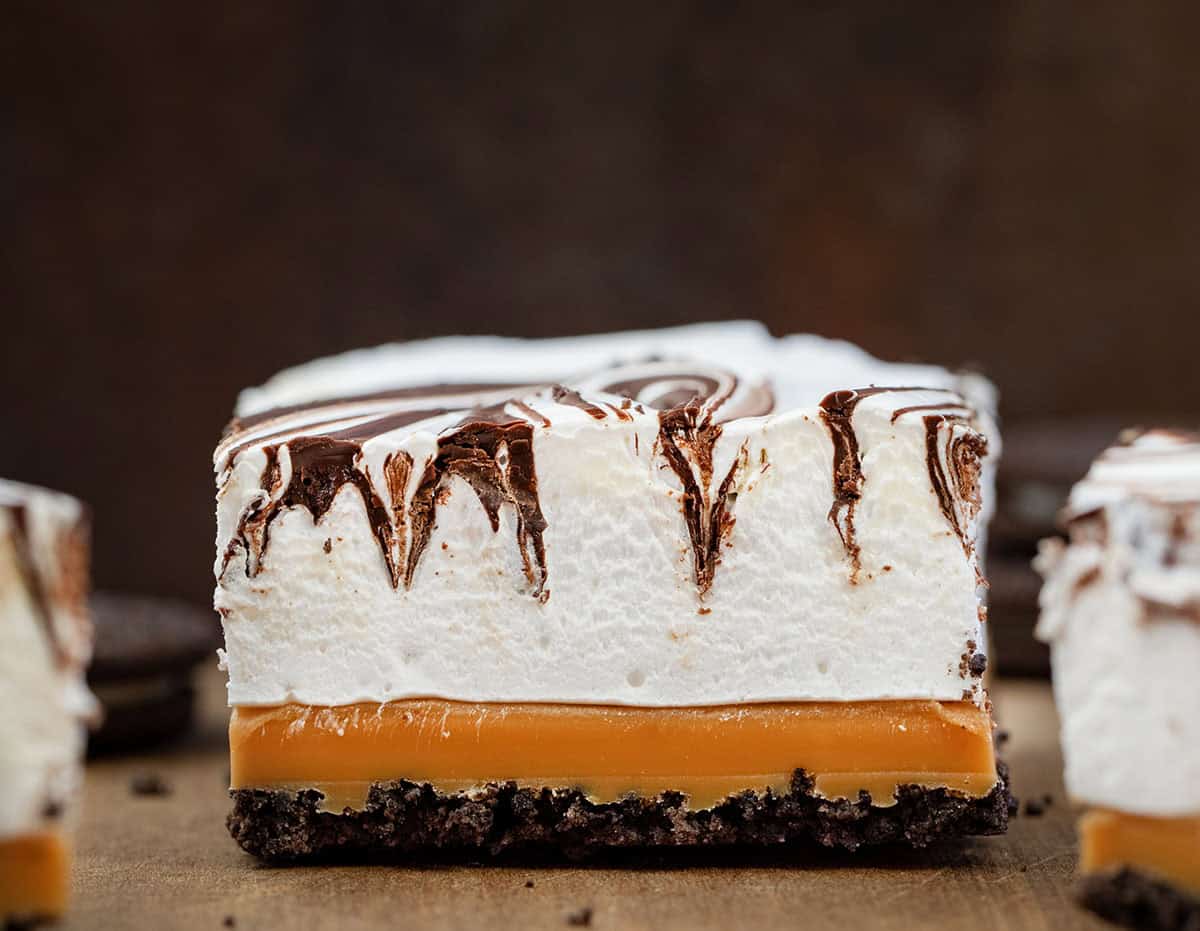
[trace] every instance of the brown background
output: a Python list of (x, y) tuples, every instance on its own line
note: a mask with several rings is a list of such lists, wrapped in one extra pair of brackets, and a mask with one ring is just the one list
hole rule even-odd
[(151, 4), (9, 3), (0, 32), (0, 73), (5, 91), (0, 140), (0, 309), (0, 387), (4, 410), (0, 473), (73, 490), (95, 506), (98, 584), (209, 599), (213, 533), (209, 455), (238, 389), (307, 357), (380, 341), (450, 332), (572, 333), (737, 316), (761, 317), (777, 332), (805, 329), (853, 339), (884, 356), (982, 365), (1001, 385), (1007, 420), (1108, 410), (1200, 412), (1197, 235), (1200, 231), (1200, 130), (1194, 45), (1200, 13), (1196, 3), (1061, 2), (793, 4), (780, 1), (735, 13), (730, 3), (561, 5), (527, 3), (231, 4), (225, 11)]

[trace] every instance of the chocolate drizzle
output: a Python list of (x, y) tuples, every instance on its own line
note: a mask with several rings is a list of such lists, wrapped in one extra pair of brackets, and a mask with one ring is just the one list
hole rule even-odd
[(15, 505), (8, 508), (11, 519), (11, 542), (15, 557), (17, 573), (21, 578), (31, 601), (34, 612), (43, 628), (47, 641), (56, 660), (60, 666), (68, 663), (69, 657), (56, 632), (47, 586), (36, 564), (33, 553), (29, 530), (28, 514), (24, 505)]
[(659, 442), (665, 459), (680, 481), (683, 491), (683, 512), (692, 547), (694, 579), (701, 599), (710, 591), (720, 559), (720, 548), (733, 528), (732, 504), (736, 496), (732, 489), (737, 475), (746, 462), (746, 450), (744, 444), (714, 495), (712, 489), (714, 448), (722, 430), (721, 425), (712, 422), (711, 411), (693, 399), (689, 403), (660, 412)]
[(968, 557), (974, 552), (959, 515), (958, 500), (977, 511), (979, 506), (978, 472), (980, 459), (986, 454), (986, 438), (974, 432), (953, 436), (948, 443), (946, 459), (950, 470), (950, 481), (942, 461), (940, 435), (942, 425), (966, 422), (963, 417), (953, 414), (933, 414), (924, 417), (927, 468), (931, 484), (941, 511), (954, 532)]
[(399, 572), (393, 551), (393, 531), (388, 512), (367, 475), (356, 466), (362, 449), (357, 443), (325, 437), (304, 437), (289, 441), (288, 448), (291, 459), (291, 477), (288, 485), (274, 506), (263, 533), (268, 533), (270, 523), (282, 508), (300, 506), (308, 510), (315, 524), (327, 513), (342, 486), (349, 484), (358, 490), (363, 500), (371, 530), (379, 545), (394, 588), (399, 583)]
[(249, 578), (257, 575), (261, 564), (261, 560), (266, 548), (269, 531), (269, 523), (277, 508), (273, 501), (280, 479), (277, 445), (263, 447), (266, 463), (260, 478), (260, 487), (265, 494), (252, 501), (246, 508), (239, 519), (238, 525), (223, 554), (219, 576), (224, 574), (230, 563), (239, 551), (246, 553), (245, 573)]
[[(573, 384), (461, 385), (408, 388), (279, 408), (233, 421), (216, 453), (218, 472), (227, 477), (238, 455), (258, 447), (268, 458), (259, 481), (261, 492), (245, 509), (226, 548), (220, 573), (243, 551), (247, 576), (256, 576), (269, 545), (272, 522), (284, 508), (303, 507), (319, 523), (344, 485), (357, 487), (394, 587), (410, 587), (437, 522), (437, 510), (450, 492), (450, 479), (459, 477), (473, 489), (494, 532), (499, 532), (502, 508), (511, 504), (516, 518), (516, 541), (525, 575), (535, 597), (543, 601), (549, 596), (544, 534), (547, 524), (540, 506), (533, 448), (533, 430), (552, 426), (549, 417), (530, 405), (533, 399), (580, 410), (595, 421), (631, 423), (649, 407), (659, 409), (659, 447), (683, 487), (682, 506), (692, 548), (695, 580), (702, 597), (711, 587), (722, 544), (731, 530), (736, 477), (747, 457), (744, 448), (714, 489), (713, 450), (722, 430), (715, 413), (720, 407), (722, 419), (767, 414), (773, 409), (773, 398), (766, 386), (740, 386), (735, 376), (718, 370), (688, 371), (675, 363), (658, 360), (606, 369)], [(438, 435), (436, 452), (421, 466), (403, 451), (393, 452), (384, 462), (381, 476), (372, 476), (362, 462), (363, 443), (382, 434), (427, 423)], [(281, 488), (281, 452), (286, 446), (291, 466), (286, 488)], [(387, 505), (376, 490), (376, 479), (386, 486)]]
[(854, 515), (864, 480), (857, 436), (853, 426), (853, 415), (858, 404), (866, 398), (883, 393), (919, 390), (911, 387), (867, 387), (869, 388), (839, 390), (826, 395), (821, 402), (821, 419), (829, 430), (833, 445), (833, 501), (827, 518), (835, 526), (851, 565), (849, 583), (857, 584), (861, 568), (861, 548), (857, 541)]
[(721, 383), (716, 379), (706, 375), (672, 372), (612, 382), (603, 387), (603, 391), (638, 401), (652, 408), (662, 410), (682, 409), (698, 402), (709, 401), (713, 409), (718, 406), (723, 395)]
[(416, 569), (436, 522), (437, 508), (449, 477), (458, 476), (468, 482), (480, 500), (494, 532), (499, 530), (499, 511), (504, 504), (513, 504), (517, 519), (516, 536), (525, 574), (535, 597), (544, 602), (550, 596), (546, 586), (548, 575), (543, 534), (547, 525), (540, 508), (532, 444), (532, 427), (524, 421), (512, 419), (505, 423), (493, 423), (478, 417), (467, 421), (455, 432), (439, 439), (438, 453), (426, 466), (410, 507), (412, 539), (404, 572), (405, 587), (411, 586)]
[(965, 415), (973, 414), (973, 409), (964, 404), (941, 404), (933, 403), (897, 408), (891, 416), (891, 423), (896, 423), (901, 417), (911, 413), (931, 411), (944, 412), (948, 411), (961, 412)]
[[(821, 417), (830, 433), (833, 445), (833, 502), (827, 517), (837, 530), (851, 565), (850, 584), (857, 584), (861, 570), (861, 551), (854, 522), (855, 508), (861, 497), (864, 480), (858, 441), (853, 422), (854, 410), (863, 399), (885, 393), (930, 391), (954, 395), (950, 390), (913, 387), (873, 387), (830, 392), (821, 402)], [(972, 549), (958, 514), (956, 497), (977, 511), (979, 504), (979, 460), (986, 451), (986, 439), (974, 432), (956, 436), (950, 441), (948, 452), (953, 488), (948, 480), (939, 449), (939, 431), (943, 423), (966, 423), (973, 410), (957, 400), (939, 404), (931, 403), (898, 408), (892, 413), (891, 424), (910, 412), (941, 411), (925, 417), (927, 467), (932, 488), (942, 512), (970, 558)]]
[[(269, 544), (271, 525), (283, 509), (301, 506), (309, 512), (315, 525), (328, 512), (341, 488), (348, 484), (354, 486), (361, 495), (370, 527), (378, 543), (394, 587), (399, 584), (399, 570), (393, 549), (394, 533), (389, 513), (367, 475), (357, 467), (362, 448), (355, 442), (320, 436), (295, 438), (287, 443), (291, 468), (288, 486), (277, 496), (281, 479), (278, 446), (263, 447), (267, 460), (260, 480), (264, 496), (252, 502), (240, 518), (238, 528), (223, 557), (222, 575), (239, 548), (246, 553), (246, 575), (256, 577)], [(396, 460), (390, 457), (384, 471), (388, 470)], [(394, 481), (396, 476), (388, 474), (388, 482)]]
[[(10, 539), (16, 572), (29, 597), (33, 613), (41, 627), (55, 663), (65, 669), (77, 664), (83, 659), (69, 640), (73, 635), (82, 636), (81, 629), (89, 624), (87, 610), (88, 580), (88, 548), (87, 544), (89, 521), (86, 515), (66, 523), (55, 521), (53, 526), (54, 566), (47, 575), (35, 557), (29, 509), (20, 500), (0, 505), (10, 516)], [(58, 625), (68, 621), (76, 628), (67, 634)]]
[(594, 419), (601, 420), (605, 419), (607, 415), (603, 408), (586, 400), (576, 391), (560, 385), (553, 385), (550, 390), (552, 399), (556, 402), (581, 409)]

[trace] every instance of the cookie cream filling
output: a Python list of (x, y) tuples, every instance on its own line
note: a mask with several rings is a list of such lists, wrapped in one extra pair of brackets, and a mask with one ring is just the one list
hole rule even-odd
[(1200, 664), (1200, 437), (1164, 430), (1132, 435), (1102, 455), (1072, 492), (1064, 517), (1070, 540), (1043, 542), (1037, 565), (1045, 577), (1038, 634), (1051, 645), (1056, 701), (1060, 713), (1067, 788), (1076, 799), (1093, 806), (1155, 819), (1200, 816), (1200, 717), (1185, 687)]
[(229, 702), (235, 706), (338, 705), (411, 699), (677, 707), (779, 702), (926, 699), (984, 704), (979, 537), (992, 490), (987, 454), (998, 449), (989, 384), (933, 367), (887, 364), (845, 344), (804, 337), (774, 338), (753, 324), (721, 324), (642, 333), (537, 341), (459, 338), (382, 347), (299, 366), (242, 395), (236, 417), (214, 455), (217, 480), (216, 606), (224, 620)]

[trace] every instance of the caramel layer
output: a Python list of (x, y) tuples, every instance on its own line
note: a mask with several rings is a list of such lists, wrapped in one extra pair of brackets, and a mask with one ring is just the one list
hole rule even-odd
[(65, 837), (54, 833), (43, 833), (0, 840), (0, 925), (8, 918), (55, 918), (65, 913), (69, 896), (70, 882), (70, 849)]
[(327, 809), (362, 808), (370, 784), (404, 778), (450, 792), (511, 780), (523, 786), (580, 788), (596, 802), (613, 801), (631, 792), (650, 797), (672, 789), (688, 795), (691, 808), (704, 809), (746, 789), (786, 792), (798, 767), (814, 777), (817, 791), (827, 797), (856, 797), (861, 789), (870, 793), (876, 805), (892, 805), (898, 784), (951, 788), (972, 797), (984, 796), (997, 783), (990, 714), (969, 702), (910, 701), (762, 704), (697, 708), (648, 708), (551, 704), (492, 704), (423, 699), (329, 707), (290, 705), (265, 708), (235, 707), (230, 724), (232, 788), (321, 789)]
[(1170, 882), (1196, 894), (1200, 894), (1200, 816), (1161, 818), (1141, 816), (1107, 810), (1094, 810), (1086, 813), (1080, 820), (1080, 870), (1085, 873), (1101, 872), (1126, 866)]

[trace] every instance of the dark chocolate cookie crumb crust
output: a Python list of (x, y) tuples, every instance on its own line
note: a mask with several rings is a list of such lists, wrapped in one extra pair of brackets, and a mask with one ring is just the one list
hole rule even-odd
[(1168, 884), (1131, 869), (1124, 868), (1119, 871), (1086, 876), (1079, 882), (1078, 897), (1084, 906), (1111, 921), (1149, 931), (1200, 931), (1200, 900)]
[(557, 855), (578, 859), (615, 850), (772, 845), (814, 841), (824, 846), (852, 850), (869, 845), (900, 843), (920, 848), (943, 838), (1004, 833), (1017, 805), (1010, 792), (1006, 766), (998, 764), (999, 783), (984, 798), (970, 799), (945, 789), (901, 786), (896, 805), (875, 808), (865, 792), (856, 801), (824, 799), (814, 794), (812, 779), (797, 769), (788, 794), (746, 792), (708, 810), (688, 810), (680, 793), (666, 793), (654, 798), (632, 797), (606, 804), (591, 803), (578, 789), (522, 789), (513, 784), (490, 784), (472, 793), (439, 794), (432, 786), (404, 781), (372, 785), (365, 811), (320, 812), (318, 791), (233, 790), (234, 808), (226, 822), (233, 837), (246, 852), (271, 861), (303, 860), (338, 854), (382, 854)]

